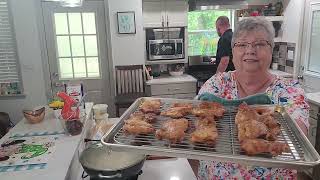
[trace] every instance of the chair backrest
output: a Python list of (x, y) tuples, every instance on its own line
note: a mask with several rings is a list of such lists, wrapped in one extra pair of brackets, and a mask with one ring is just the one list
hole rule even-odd
[(129, 65), (127, 66), (117, 66), (115, 67), (116, 87), (116, 93), (117, 95), (121, 94), (140, 93), (144, 93), (145, 91), (145, 74), (144, 70), (143, 65)]

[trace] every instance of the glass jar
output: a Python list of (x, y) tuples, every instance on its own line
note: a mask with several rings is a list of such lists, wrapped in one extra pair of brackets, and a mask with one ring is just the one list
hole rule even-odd
[(60, 115), (59, 118), (58, 118), (66, 134), (69, 135), (73, 136), (81, 134), (83, 127), (83, 126), (85, 119), (85, 113), (80, 113), (79, 118), (63, 118), (63, 115)]

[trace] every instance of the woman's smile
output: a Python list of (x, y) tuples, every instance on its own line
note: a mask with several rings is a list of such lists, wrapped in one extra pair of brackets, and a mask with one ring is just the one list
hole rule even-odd
[(245, 59), (242, 61), (249, 63), (253, 63), (260, 62), (256, 59)]

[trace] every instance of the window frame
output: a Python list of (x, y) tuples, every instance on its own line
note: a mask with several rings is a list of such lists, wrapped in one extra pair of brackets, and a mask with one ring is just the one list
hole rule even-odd
[[(101, 59), (100, 54), (101, 54), (99, 46), (99, 37), (97, 21), (97, 15), (94, 11), (95, 17), (96, 34), (84, 34), (83, 21), (82, 14), (81, 16), (82, 30), (82, 34), (70, 34), (70, 27), (68, 23), (68, 34), (58, 34), (56, 33), (55, 24), (54, 14), (57, 13), (66, 13), (67, 15), (67, 19), (69, 19), (68, 14), (69, 13), (81, 13), (79, 14), (86, 13), (93, 13), (90, 11), (86, 10), (79, 12), (79, 10), (71, 11), (67, 11), (60, 10), (53, 12), (52, 18), (52, 28), (53, 26), (52, 32), (53, 32), (52, 36), (53, 36), (52, 40), (54, 44), (56, 52), (55, 55), (57, 69), (58, 73), (59, 81), (78, 80), (102, 79), (102, 70)], [(72, 60), (73, 78), (62, 78), (61, 75), (61, 71), (59, 61), (60, 58), (69, 58)], [(71, 36), (83, 36), (83, 41), (84, 55), (82, 56), (73, 56), (72, 53)], [(97, 48), (97, 55), (95, 56), (87, 56), (86, 53), (84, 38), (86, 36), (91, 36), (89, 35), (94, 35), (96, 36)], [(70, 51), (70, 56), (65, 56), (59, 57), (58, 50), (57, 36), (64, 36), (68, 37), (69, 41)], [(87, 62), (86, 58), (90, 57), (89, 58), (93, 57), (97, 57), (98, 58), (99, 70), (99, 76), (97, 77), (87, 77), (88, 75), (87, 66)], [(75, 77), (74, 74), (74, 67), (73, 58), (85, 58), (86, 70), (86, 77)]]
[[(209, 10), (212, 11), (229, 11), (229, 18), (231, 29), (234, 29), (235, 25), (235, 20), (236, 14), (234, 13), (236, 13), (234, 9), (218, 9), (216, 10)], [(195, 34), (199, 32), (201, 33), (201, 31), (204, 32), (208, 32), (212, 31), (216, 32), (215, 27), (215, 26), (211, 28), (213, 29), (205, 30), (191, 30), (191, 32), (188, 28), (188, 44), (187, 49), (188, 47), (188, 53), (190, 53), (189, 49), (190, 45), (189, 43), (190, 37), (189, 39), (189, 34)], [(215, 59), (216, 55), (216, 52), (214, 52), (214, 55), (201, 54), (197, 55), (192, 55), (188, 54), (189, 57), (202, 56), (207, 56), (214, 57)]]

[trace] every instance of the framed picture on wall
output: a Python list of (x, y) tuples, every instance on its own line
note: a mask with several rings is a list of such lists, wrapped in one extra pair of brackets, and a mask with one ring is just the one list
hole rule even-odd
[(121, 34), (134, 34), (136, 33), (135, 16), (135, 12), (133, 11), (128, 11), (124, 12), (117, 12), (118, 29), (118, 33)]

